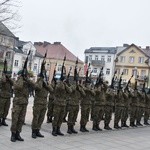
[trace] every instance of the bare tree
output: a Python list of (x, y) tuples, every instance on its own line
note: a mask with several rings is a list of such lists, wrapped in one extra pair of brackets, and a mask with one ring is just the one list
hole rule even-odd
[(8, 26), (8, 28), (15, 29), (13, 28), (17, 28), (19, 27), (18, 24), (19, 20), (20, 22), (20, 17), (18, 11), (18, 10), (20, 6), (20, 1), (16, 0), (0, 0), (0, 21), (4, 23), (4, 24)]

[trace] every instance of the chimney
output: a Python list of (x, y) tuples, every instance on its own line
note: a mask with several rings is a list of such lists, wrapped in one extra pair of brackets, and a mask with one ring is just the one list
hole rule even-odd
[(34, 42), (34, 45), (38, 45), (39, 46), (43, 45), (43, 42)]
[(146, 46), (146, 49), (150, 49), (150, 46)]
[(57, 45), (61, 44), (61, 42), (54, 42), (55, 45)]
[(43, 47), (45, 47), (50, 44), (49, 42), (45, 41), (44, 40)]
[(127, 43), (123, 44), (123, 47), (128, 47), (129, 45), (130, 44), (125, 44)]

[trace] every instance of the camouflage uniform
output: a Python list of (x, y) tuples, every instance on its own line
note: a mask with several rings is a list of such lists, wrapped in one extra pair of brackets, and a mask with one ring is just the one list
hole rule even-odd
[(84, 91), (86, 95), (81, 98), (81, 114), (80, 127), (80, 131), (83, 132), (88, 132), (87, 128), (86, 130), (86, 125), (89, 120), (89, 116), (91, 109), (91, 102), (92, 96), (96, 95), (95, 94), (94, 90), (93, 90), (88, 86), (84, 88)]
[(55, 87), (55, 97), (54, 102), (53, 117), (54, 117), (52, 123), (53, 128), (52, 135), (56, 136), (59, 135), (65, 135), (60, 132), (61, 123), (62, 124), (65, 113), (66, 99), (67, 92), (70, 93), (72, 92), (70, 87), (68, 87), (66, 83), (61, 81), (57, 83)]
[(32, 137), (35, 138), (36, 138), (36, 136), (40, 137), (44, 137), (45, 136), (41, 135), (39, 131), (40, 131), (42, 123), (43, 123), (45, 115), (47, 108), (47, 101), (48, 93), (53, 91), (53, 89), (51, 85), (46, 85), (48, 84), (44, 82), (43, 78), (39, 78), (36, 83), (35, 86), (35, 96), (33, 108), (33, 112), (32, 129)]
[(137, 121), (136, 125), (139, 126), (143, 126), (141, 123), (141, 119), (144, 113), (145, 107), (145, 92), (138, 92), (139, 106), (138, 112)]
[(68, 126), (68, 131), (66, 132), (70, 134), (72, 133), (76, 133), (78, 132), (74, 130), (74, 126), (77, 119), (78, 114), (79, 110), (80, 98), (81, 96), (85, 96), (85, 93), (83, 89), (80, 85), (72, 85), (71, 87), (72, 91), (71, 95), (70, 93), (71, 98), (69, 102), (68, 103), (68, 108), (69, 112), (68, 117), (68, 124), (67, 122)]
[(99, 124), (102, 119), (104, 115), (105, 102), (106, 100), (104, 90), (102, 88), (104, 87), (100, 86), (96, 88), (95, 91), (95, 99), (94, 106), (94, 110), (93, 114), (94, 112), (93, 119), (93, 127), (92, 129), (96, 131), (101, 130), (103, 130), (99, 128)]
[(137, 97), (137, 92), (139, 91), (135, 90), (134, 91), (134, 92), (129, 94), (129, 96), (131, 99), (131, 103), (130, 107), (132, 108), (130, 112), (130, 126), (133, 127), (137, 127), (135, 124), (135, 122), (137, 119), (138, 114), (139, 100)]
[(6, 118), (8, 114), (10, 106), (10, 101), (12, 88), (13, 84), (13, 80), (11, 80), (11, 78), (7, 76), (7, 77), (4, 75), (3, 74), (1, 81), (0, 85), (1, 84), (0, 99), (0, 125), (8, 126), (5, 121)]
[(114, 124), (114, 128), (118, 129), (122, 127), (119, 126), (119, 121), (121, 120), (123, 112), (124, 106), (124, 102), (123, 104), (124, 100), (123, 96), (123, 92), (124, 91), (120, 90), (115, 97), (116, 102), (115, 105), (116, 106), (115, 109), (115, 113)]
[(124, 107), (121, 120), (121, 127), (129, 127), (126, 123), (126, 122), (128, 118), (129, 112), (130, 100), (129, 95), (127, 90), (126, 89), (123, 93), (123, 97), (124, 101), (123, 104), (124, 102)]
[(149, 120), (150, 112), (150, 93), (147, 93), (146, 95), (145, 104), (145, 108), (144, 119), (144, 123), (145, 125), (149, 125), (148, 120)]
[(28, 103), (29, 91), (29, 86), (34, 86), (34, 83), (28, 79), (26, 77), (26, 79), (21, 76), (17, 78), (19, 79), (14, 83), (14, 92), (15, 96), (13, 101), (12, 116), (11, 133), (12, 131), (11, 141), (14, 142), (15, 142), (15, 138), (16, 139), (20, 141), (24, 141), (23, 140), (20, 136), (20, 132), (22, 131), (22, 127), (24, 122), (27, 108)]
[(106, 97), (105, 110), (105, 117), (104, 122), (105, 126), (104, 124), (104, 129), (109, 130), (111, 130), (111, 127), (110, 129), (109, 124), (111, 120), (113, 111), (114, 103), (114, 94), (113, 89), (109, 88), (106, 92), (105, 97)]

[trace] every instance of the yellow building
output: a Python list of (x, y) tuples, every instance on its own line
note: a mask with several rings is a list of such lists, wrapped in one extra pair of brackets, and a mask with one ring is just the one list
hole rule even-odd
[(121, 73), (123, 72), (122, 81), (125, 83), (127, 83), (131, 76), (133, 75), (133, 77), (131, 81), (131, 83), (135, 84), (135, 80), (137, 77), (138, 81), (138, 86), (142, 86), (145, 78), (146, 83), (146, 87), (150, 86), (149, 85), (149, 77), (148, 79), (149, 73), (149, 68), (148, 64), (149, 56), (139, 47), (134, 44), (132, 44), (130, 45), (122, 51), (118, 53), (116, 59), (115, 64), (115, 68), (117, 71), (117, 77), (119, 78)]

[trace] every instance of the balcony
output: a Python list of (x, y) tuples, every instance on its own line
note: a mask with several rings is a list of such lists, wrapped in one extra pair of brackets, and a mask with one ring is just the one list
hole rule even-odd
[(147, 83), (148, 79), (148, 76), (138, 76), (138, 78), (135, 78), (139, 81), (144, 81), (144, 79)]
[(105, 65), (105, 61), (99, 60), (91, 60), (91, 65), (93, 66), (97, 66), (104, 67)]

